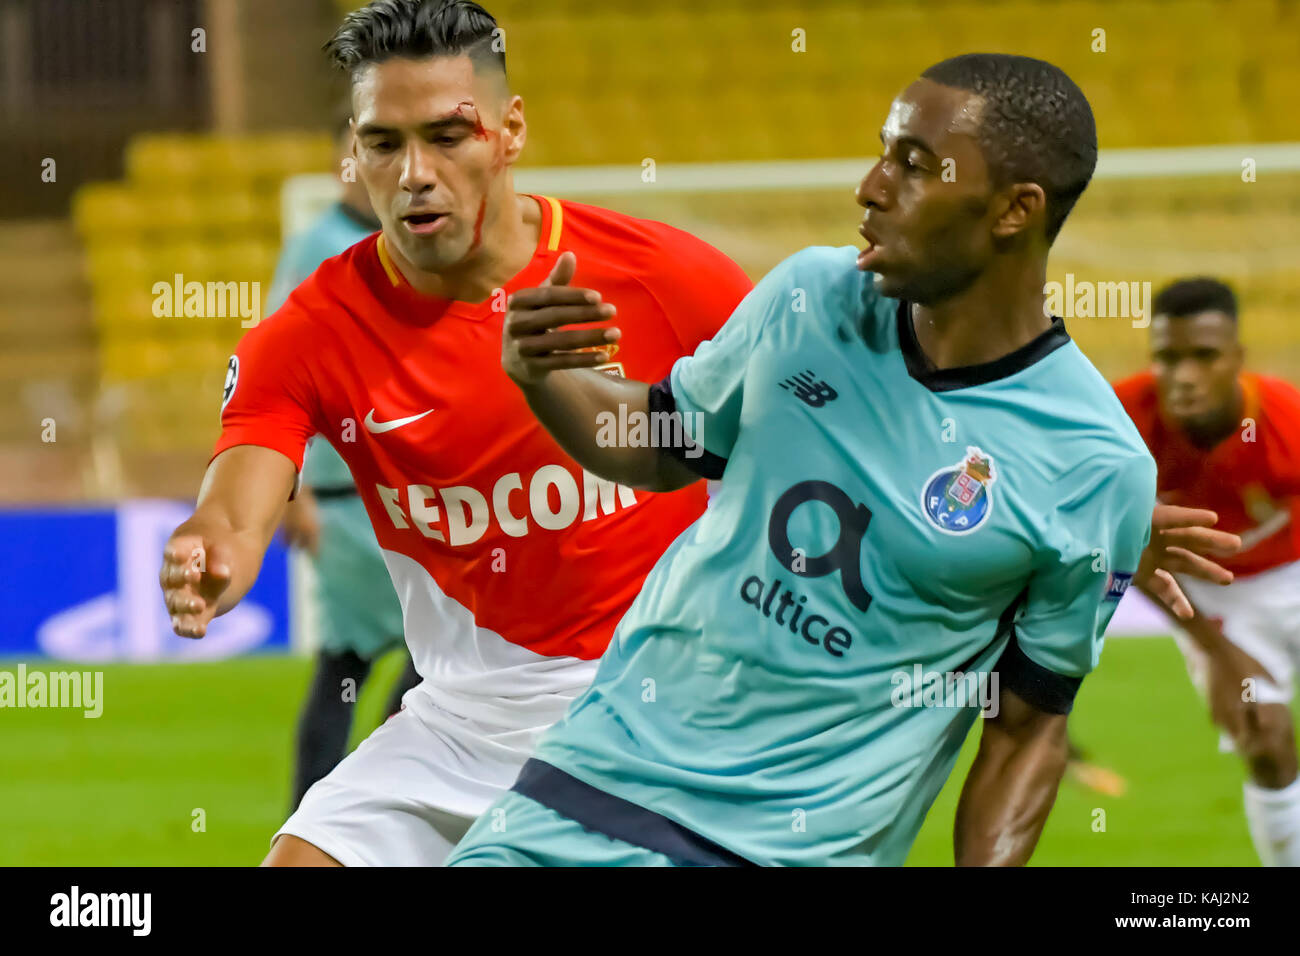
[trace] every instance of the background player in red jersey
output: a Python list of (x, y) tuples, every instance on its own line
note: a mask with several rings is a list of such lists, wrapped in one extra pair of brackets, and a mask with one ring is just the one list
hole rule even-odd
[(512, 782), (536, 738), (591, 681), (597, 660), (660, 553), (704, 510), (704, 486), (651, 496), (585, 473), (540, 427), (499, 365), (507, 295), (544, 280), (564, 250), (582, 256), (582, 284), (617, 302), (622, 335), (601, 340), (605, 371), (655, 381), (720, 327), (751, 285), (740, 268), (712, 247), (677, 229), (597, 208), (515, 193), (511, 172), (527, 138), (522, 99), (509, 91), (497, 24), (480, 6), (465, 2), (382, 0), (348, 16), (327, 49), (351, 78), (357, 169), (383, 230), (323, 263), (274, 316), (247, 334), (231, 362), (222, 412), (223, 430), (194, 512), (169, 540), (160, 579), (177, 634), (201, 638), (214, 615), (229, 610), (248, 591), (292, 490), (308, 437), (321, 432), (348, 463), (401, 600), (407, 643), (423, 682), (404, 699), (404, 707), (313, 788), (277, 836), (268, 864), (439, 864), (477, 815)]
[(1300, 390), (1283, 381), (1243, 371), (1243, 350), (1238, 339), (1237, 304), (1232, 290), (1215, 279), (1199, 278), (1174, 282), (1154, 299), (1151, 332), (1152, 369), (1115, 384), (1116, 391), (1157, 461), (1159, 498), (1168, 503), (1212, 509), (1219, 515), (1219, 527), (1242, 537), (1242, 551), (1221, 563), (1236, 575), (1228, 588), (1207, 587), (1196, 581), (1181, 582), (1196, 611), (1192, 619), (1176, 621), (1192, 678), (1208, 699), (1212, 715), (1246, 763), (1250, 778), (1244, 785), (1246, 814), (1255, 846), (1264, 864), (1300, 866), (1300, 786), (1291, 702), (1300, 653)]

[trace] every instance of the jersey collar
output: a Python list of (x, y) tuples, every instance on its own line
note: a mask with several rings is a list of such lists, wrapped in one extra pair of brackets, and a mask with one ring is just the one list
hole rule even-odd
[[(390, 304), (394, 318), (415, 324), (424, 325), (444, 317), (453, 317), (479, 321), (503, 313), (492, 310), (494, 295), (477, 304), (425, 295), (412, 288), (390, 258), (382, 231), (375, 241), (373, 254), (364, 258), (372, 285), (383, 300)], [(538, 244), (529, 263), (502, 287), (507, 296), (518, 289), (539, 285), (549, 273), (558, 252), (563, 228), (563, 210), (559, 201), (551, 197), (523, 194), (537, 202), (542, 213)]]
[(938, 370), (920, 348), (911, 319), (910, 302), (900, 300), (897, 311), (897, 326), (899, 343), (909, 375), (932, 392), (945, 392), (989, 383), (1012, 375), (1034, 364), (1071, 341), (1061, 317), (1053, 316), (1051, 326), (1032, 340), (1014, 351), (990, 362)]

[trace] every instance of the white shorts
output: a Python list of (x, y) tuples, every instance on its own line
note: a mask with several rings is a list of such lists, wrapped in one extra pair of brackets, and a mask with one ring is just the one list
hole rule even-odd
[[(1238, 578), (1230, 585), (1220, 586), (1180, 576), (1178, 580), (1188, 597), (1205, 616), (1222, 619), (1225, 637), (1260, 663), (1274, 677), (1273, 682), (1260, 678), (1256, 685), (1256, 699), (1261, 703), (1289, 704), (1293, 697), (1296, 674), (1300, 666), (1300, 562), (1292, 562), (1258, 574)], [(1184, 655), (1191, 680), (1204, 697), (1207, 691), (1208, 671), (1205, 653), (1185, 634), (1177, 631), (1175, 637)], [(1230, 744), (1225, 748), (1226, 735), (1221, 740), (1221, 749), (1231, 749)]]
[(514, 782), (542, 727), (529, 731), (501, 731), (439, 709), (421, 685), (404, 695), (402, 710), (392, 716), (326, 776), (309, 789), (298, 808), (275, 835), (290, 834), (308, 842), (346, 866), (440, 866), (475, 819)]

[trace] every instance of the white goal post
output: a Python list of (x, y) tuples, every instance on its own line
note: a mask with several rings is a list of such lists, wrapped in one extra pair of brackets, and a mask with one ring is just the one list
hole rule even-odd
[[(518, 190), (570, 198), (644, 191), (649, 185), (659, 192), (719, 192), (853, 187), (876, 161), (873, 157), (825, 160), (656, 164), (653, 183), (644, 182), (642, 164), (531, 168), (523, 167), (514, 172)], [(1245, 160), (1254, 161), (1256, 173), (1300, 171), (1300, 142), (1109, 150), (1100, 152), (1094, 180), (1228, 175), (1240, 176)], [(305, 225), (338, 195), (338, 182), (332, 174), (311, 174), (290, 178), (282, 191), (282, 233), (288, 236)]]

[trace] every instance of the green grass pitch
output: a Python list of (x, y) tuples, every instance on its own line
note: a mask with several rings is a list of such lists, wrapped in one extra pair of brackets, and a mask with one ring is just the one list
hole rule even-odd
[[(258, 863), (287, 808), (294, 722), (309, 679), (309, 661), (286, 657), (253, 657), (223, 662), (180, 665), (115, 665), (104, 668), (104, 714), (95, 720), (70, 710), (0, 710), (0, 821), (0, 865), (241, 865)], [(1071, 721), (1072, 735), (1096, 760), (1126, 777), (1129, 791), (1120, 798), (1103, 797), (1065, 781), (1033, 862), (1042, 865), (1256, 865), (1241, 809), (1242, 770), (1234, 757), (1217, 753), (1217, 737), (1188, 681), (1171, 639), (1112, 639), (1097, 673), (1085, 681)], [(950, 865), (952, 821), (960, 786), (974, 752), (973, 732), (951, 779), (932, 809), (909, 860), (909, 865)], [(359, 700), (354, 741), (378, 723), (384, 697), (400, 669), (401, 659), (390, 655), (379, 666)], [(1104, 811), (1104, 831), (1097, 830), (1098, 810)], [(50, 661), (28, 666), (57, 670)]]

